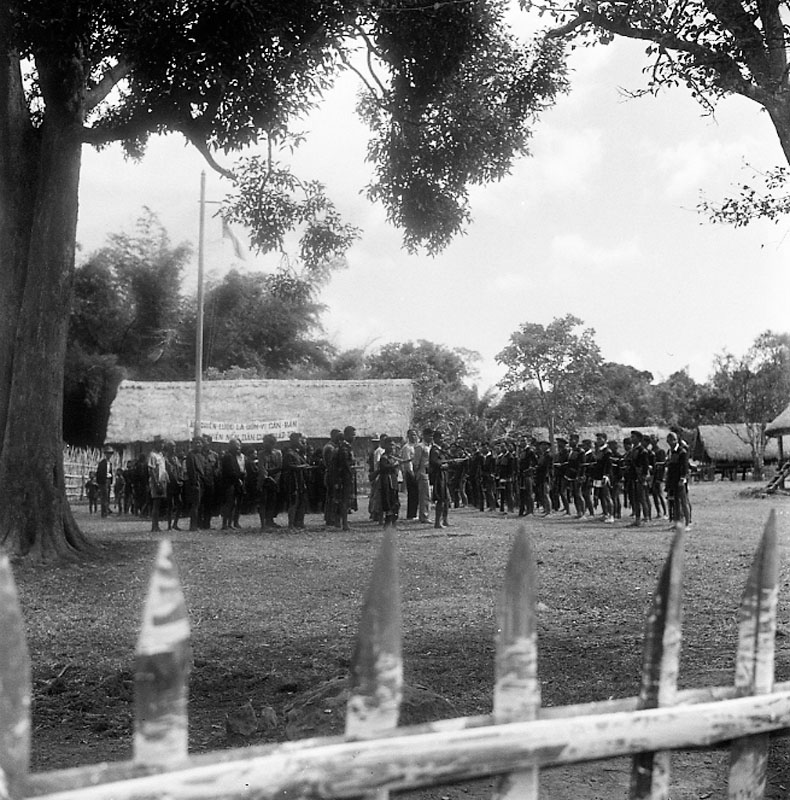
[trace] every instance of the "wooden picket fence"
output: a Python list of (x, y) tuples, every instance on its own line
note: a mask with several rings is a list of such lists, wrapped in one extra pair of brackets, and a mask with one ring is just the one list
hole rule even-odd
[(397, 728), (402, 688), (401, 619), (396, 545), (393, 531), (386, 531), (365, 600), (350, 675), (345, 735), (214, 752), (190, 757), (187, 750), (187, 682), (191, 661), (189, 622), (169, 542), (162, 542), (150, 584), (136, 656), (134, 760), (28, 775), (30, 743), (30, 673), (23, 622), (7, 558), (0, 565), (0, 798), (44, 797), (54, 800), (121, 800), (225, 798), (387, 798), (389, 791), (438, 785), (497, 775), (496, 798), (538, 798), (541, 768), (631, 755), (632, 759), (631, 798), (667, 798), (671, 787), (670, 751), (727, 744), (730, 749), (729, 796), (759, 799), (765, 789), (768, 733), (790, 728), (790, 683), (773, 684), (778, 572), (776, 520), (772, 511), (750, 571), (741, 604), (734, 686), (678, 691), (677, 683), (681, 636), (681, 602), (684, 531), (677, 531), (658, 581), (646, 628), (640, 696), (564, 707), (542, 707), (539, 684), (535, 586), (536, 568), (528, 536), (523, 527), (516, 537), (507, 566), (498, 611), (492, 715), (438, 721), (408, 728)]

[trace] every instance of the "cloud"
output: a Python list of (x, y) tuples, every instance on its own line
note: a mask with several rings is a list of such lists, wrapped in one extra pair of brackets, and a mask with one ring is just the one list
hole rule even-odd
[(619, 240), (610, 244), (602, 245), (596, 244), (575, 233), (564, 233), (557, 235), (552, 239), (550, 248), (553, 259), (562, 263), (569, 263), (574, 266), (582, 264), (595, 268), (600, 268), (632, 263), (643, 258), (638, 241), (634, 239)]

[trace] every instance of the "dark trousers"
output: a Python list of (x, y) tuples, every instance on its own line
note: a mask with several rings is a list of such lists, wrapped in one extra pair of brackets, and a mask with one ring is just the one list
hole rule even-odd
[(405, 472), (405, 482), (407, 498), (406, 519), (417, 519), (418, 511), (418, 485), (417, 480), (413, 473)]

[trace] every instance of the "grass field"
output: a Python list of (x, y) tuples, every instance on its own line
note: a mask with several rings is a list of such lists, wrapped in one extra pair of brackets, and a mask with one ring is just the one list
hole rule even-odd
[[(409, 709), (406, 721), (488, 713), (492, 706), (495, 603), (510, 545), (520, 523), (527, 525), (538, 559), (540, 671), (544, 706), (634, 695), (638, 692), (644, 619), (672, 534), (665, 520), (634, 530), (624, 520), (612, 526), (560, 516), (525, 521), (461, 508), (452, 512), (448, 531), (403, 522), (398, 533), (403, 597), (405, 680), (445, 698), (440, 704)], [(252, 516), (242, 519), (248, 527), (238, 532), (174, 532), (172, 537), (193, 631), (194, 667), (190, 684), (190, 748), (194, 753), (227, 746), (224, 716), (246, 702), (276, 711), (278, 723), (252, 736), (251, 744), (285, 739), (286, 708), (308, 691), (347, 671), (364, 591), (381, 536), (380, 528), (360, 518), (350, 532), (324, 531), (320, 517), (308, 516), (306, 532), (259, 534)], [(35, 771), (130, 757), (133, 686), (133, 654), (147, 584), (159, 536), (148, 532), (146, 520), (90, 517), (82, 506), (76, 512), (80, 524), (104, 545), (97, 560), (59, 567), (14, 566), (34, 664), (33, 765)], [(732, 684), (738, 602), (770, 507), (778, 511), (782, 564), (776, 680), (790, 680), (790, 600), (787, 549), (790, 538), (790, 497), (767, 500), (742, 495), (751, 484), (718, 482), (693, 485), (694, 526), (687, 541), (684, 632), (679, 688)], [(618, 760), (571, 769), (545, 771), (540, 780), (554, 798), (626, 797), (629, 763)], [(673, 798), (720, 797), (726, 778), (725, 752), (677, 754)], [(768, 797), (783, 796), (790, 781), (787, 739), (774, 740)], [(493, 782), (482, 782), (420, 793), (422, 798), (488, 797)], [(340, 730), (342, 720), (327, 717), (324, 732)]]

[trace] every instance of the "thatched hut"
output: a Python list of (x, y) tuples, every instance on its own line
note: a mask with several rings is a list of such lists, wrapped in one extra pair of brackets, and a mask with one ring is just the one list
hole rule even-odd
[(790, 435), (790, 405), (788, 405), (779, 415), (766, 426), (766, 435), (777, 440), (780, 461), (784, 461), (785, 456), (784, 447), (784, 437)]
[[(692, 458), (700, 463), (704, 472), (712, 478), (716, 471), (721, 473), (722, 479), (726, 476), (732, 479), (740, 471), (744, 480), (747, 471), (753, 468), (753, 455), (746, 423), (728, 423), (717, 425), (699, 425), (697, 441), (692, 451)], [(779, 454), (777, 442), (770, 440), (766, 443), (765, 456), (765, 463), (777, 462)]]
[[(411, 380), (260, 380), (205, 381), (201, 386), (201, 431), (211, 434), (215, 442), (227, 442), (232, 435), (240, 438), (245, 446), (258, 444), (265, 430), (274, 433), (282, 442), (291, 430), (298, 430), (315, 444), (321, 445), (327, 441), (330, 429), (356, 426), (360, 451), (375, 433), (403, 437), (410, 425), (413, 407), (413, 386)], [(122, 381), (111, 407), (105, 441), (124, 450), (128, 457), (147, 449), (156, 435), (185, 444), (191, 438), (195, 412), (195, 383), (191, 381), (179, 382), (148, 382)]]

